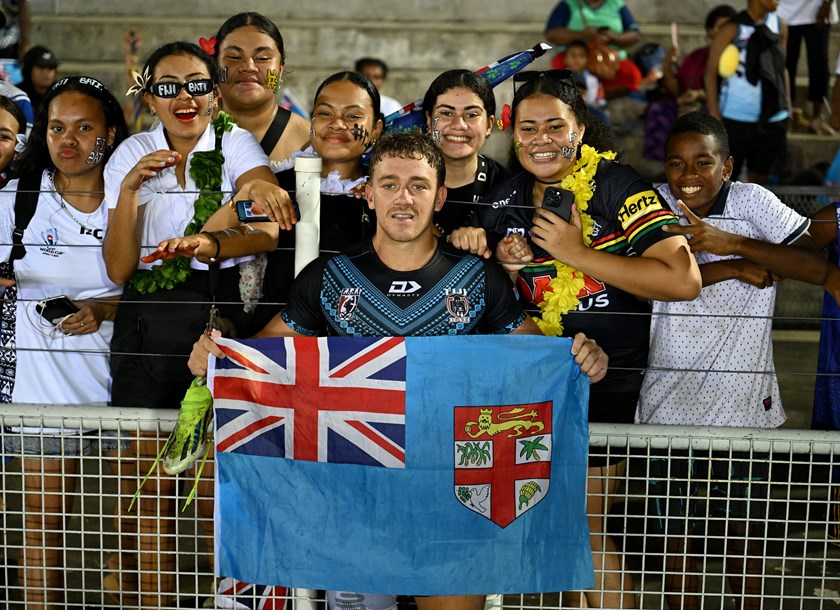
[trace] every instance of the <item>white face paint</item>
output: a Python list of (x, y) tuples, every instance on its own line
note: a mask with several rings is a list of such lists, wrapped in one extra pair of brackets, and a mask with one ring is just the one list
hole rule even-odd
[(438, 123), (440, 119), (437, 116), (433, 121), (431, 136), (434, 143), (439, 146), (441, 142), (440, 132), (437, 128)]
[(90, 153), (86, 160), (87, 163), (93, 165), (98, 165), (102, 160), (105, 148), (105, 139), (101, 137), (97, 137), (95, 141), (94, 148)]
[(562, 146), (561, 153), (562, 157), (567, 159), (571, 159), (575, 157), (576, 147)]

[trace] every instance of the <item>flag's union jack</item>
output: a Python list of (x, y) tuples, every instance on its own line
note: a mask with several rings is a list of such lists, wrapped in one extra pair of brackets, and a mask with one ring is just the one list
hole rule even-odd
[(405, 344), (402, 338), (355, 338), (331, 337), (273, 339), (239, 342), (217, 340), (226, 358), (217, 361), (212, 379), (216, 422), (216, 449), (220, 452), (231, 452), (325, 462), (351, 463), (398, 468), (405, 468)]

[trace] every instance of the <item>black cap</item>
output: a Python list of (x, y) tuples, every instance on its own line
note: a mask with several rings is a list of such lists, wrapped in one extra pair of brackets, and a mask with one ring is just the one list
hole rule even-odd
[(59, 63), (54, 53), (46, 47), (42, 46), (34, 46), (26, 54), (31, 60), (31, 65), (34, 67), (39, 67), (58, 68)]

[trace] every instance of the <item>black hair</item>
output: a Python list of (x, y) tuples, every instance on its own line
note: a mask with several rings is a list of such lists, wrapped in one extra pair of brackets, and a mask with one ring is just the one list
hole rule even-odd
[[(23, 82), (31, 82), (31, 74), (32, 70), (35, 66), (36, 59), (46, 54), (52, 55), (53, 59), (56, 57), (48, 47), (41, 45), (35, 45), (28, 50), (23, 56), (21, 64), (21, 73), (23, 78)], [(55, 66), (56, 68), (59, 62), (55, 61)]]
[(107, 162), (115, 148), (129, 135), (122, 106), (105, 86), (95, 78), (84, 76), (74, 76), (60, 79), (50, 89), (45, 96), (39, 108), (25, 148), (16, 161), (11, 178), (18, 178), (26, 173), (41, 172), (45, 169), (55, 169), (48, 148), (46, 136), (49, 119), (49, 109), (52, 101), (64, 93), (77, 92), (87, 95), (100, 103), (107, 128), (115, 127), (115, 136), (112, 145), (103, 152), (102, 167)]
[(379, 67), (382, 71), (383, 79), (386, 79), (388, 75), (389, 69), (388, 65), (383, 61), (377, 58), (369, 57), (365, 57), (358, 59), (355, 63), (354, 70), (361, 73), (363, 69), (369, 66), (374, 67)]
[(578, 47), (582, 48), (586, 53), (588, 57), (589, 49), (588, 45), (585, 40), (581, 39), (576, 39), (566, 44), (566, 51), (573, 47)]
[(218, 59), (222, 43), (225, 38), (236, 29), (247, 26), (251, 26), (259, 30), (273, 39), (281, 55), (281, 64), (285, 63), (286, 58), (283, 38), (277, 26), (269, 19), (260, 13), (254, 12), (241, 12), (231, 17), (225, 21), (219, 29), (216, 35), (216, 58)]
[(438, 97), (451, 89), (462, 87), (471, 91), (480, 99), (488, 117), (495, 115), (496, 109), (496, 102), (493, 90), (488, 81), (482, 76), (470, 70), (460, 69), (452, 69), (444, 72), (433, 80), (426, 92), (423, 101), (423, 108), (426, 115), (431, 116)]
[(688, 133), (697, 133), (712, 136), (720, 150), (722, 161), (730, 156), (730, 149), (728, 135), (724, 124), (719, 120), (706, 113), (695, 111), (681, 116), (674, 122), (668, 134), (666, 141), (666, 147), (671, 138), (677, 135)]
[[(616, 146), (609, 128), (599, 119), (589, 111), (586, 104), (573, 80), (554, 77), (546, 73), (542, 73), (538, 76), (521, 84), (515, 92), (511, 106), (511, 125), (515, 127), (517, 110), (520, 103), (531, 97), (544, 95), (557, 98), (570, 108), (578, 123), (585, 125), (585, 129), (581, 144), (587, 144), (600, 152), (615, 150)], [(511, 148), (511, 167), (514, 172), (521, 167), (515, 149)]]
[(729, 5), (718, 5), (707, 14), (705, 21), (705, 29), (709, 30), (713, 28), (718, 19), (725, 17), (730, 20), (737, 15), (737, 10)]
[(446, 169), (444, 158), (438, 146), (418, 129), (409, 131), (386, 133), (381, 137), (373, 148), (369, 164), (369, 177), (371, 182), (373, 181), (377, 164), (385, 158), (396, 157), (403, 159), (408, 158), (418, 160), (425, 159), (437, 174), (437, 188), (444, 186)]
[(313, 99), (313, 107), (321, 92), (325, 87), (335, 82), (347, 80), (364, 90), (369, 96), (374, 113), (374, 124), (379, 120), (383, 120), (380, 107), (380, 93), (370, 80), (360, 73), (352, 71), (341, 71), (326, 78), (319, 86)]
[(154, 72), (158, 64), (165, 58), (171, 56), (179, 55), (196, 58), (205, 64), (209, 76), (215, 86), (219, 81), (219, 70), (213, 58), (209, 54), (196, 44), (185, 41), (175, 41), (163, 45), (154, 51), (148, 58), (144, 67), (144, 73), (148, 73), (150, 76), (147, 87), (154, 82)]
[(27, 123), (25, 115), (21, 109), (11, 98), (4, 96), (0, 96), (0, 110), (3, 110), (11, 114), (18, 124), (18, 128), (17, 133), (20, 134), (26, 132)]

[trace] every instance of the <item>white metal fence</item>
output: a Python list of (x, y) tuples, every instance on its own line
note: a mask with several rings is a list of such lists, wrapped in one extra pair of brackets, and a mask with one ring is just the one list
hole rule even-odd
[[(830, 536), (837, 525), (837, 504), (832, 502), (832, 463), (840, 464), (840, 433), (794, 430), (768, 430), (592, 424), (591, 445), (606, 447), (610, 457), (627, 459), (625, 472), (594, 474), (616, 489), (611, 509), (602, 513), (618, 564), (604, 567), (605, 582), (624, 589), (615, 593), (602, 584), (606, 607), (675, 608), (727, 609), (732, 608), (827, 609), (840, 607), (840, 549)], [(140, 524), (141, 552), (145, 537), (173, 534), (171, 549), (154, 570), (138, 569), (136, 548), (137, 514), (127, 510), (140, 469), (131, 449), (116, 452), (92, 450), (73, 477), (75, 460), (27, 460), (25, 469), (19, 458), (3, 464), (0, 474), (3, 502), (2, 553), (5, 583), (0, 589), (0, 609), (45, 607), (37, 600), (52, 599), (54, 608), (214, 607), (209, 510), (206, 495), (181, 511), (192, 476), (182, 475), (179, 496), (161, 504), (161, 516)], [(31, 425), (93, 431), (71, 435), (75, 440), (109, 438), (103, 431), (120, 429), (125, 438), (165, 437), (177, 417), (175, 412), (108, 408), (5, 405), (2, 426)], [(19, 568), (24, 539), (33, 520), (48, 532), (43, 552), (59, 554), (61, 569), (54, 575), (29, 569), (25, 588)], [(573, 605), (573, 595), (554, 594), (504, 596), (506, 608), (559, 608)], [(24, 494), (39, 481), (47, 481), (43, 505), (32, 500), (38, 493)], [(61, 506), (53, 520), (41, 522), (44, 505)], [(250, 607), (261, 607), (251, 591), (236, 598)], [(170, 595), (137, 598), (140, 587), (148, 592), (171, 589)], [(747, 479), (728, 484), (725, 478), (734, 470), (735, 478)], [(664, 523), (670, 535), (666, 538), (659, 527)], [(595, 540), (593, 548), (610, 547)], [(157, 540), (152, 548), (167, 548)], [(31, 605), (22, 604), (25, 592)], [(75, 488), (66, 486), (74, 478)]]

